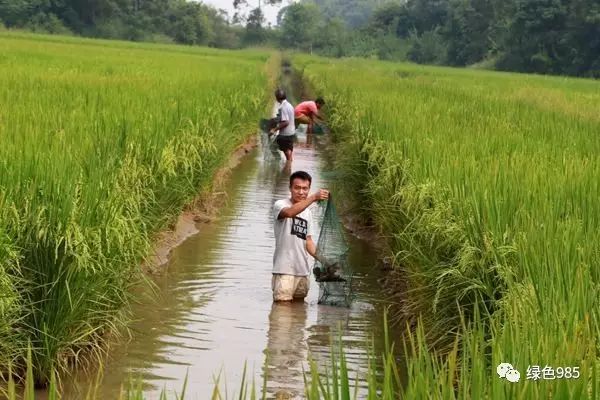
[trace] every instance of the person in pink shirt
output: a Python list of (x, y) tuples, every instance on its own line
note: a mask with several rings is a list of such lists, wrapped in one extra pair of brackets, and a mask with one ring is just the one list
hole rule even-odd
[(320, 114), (320, 110), (325, 103), (324, 99), (322, 97), (318, 97), (315, 101), (305, 101), (300, 103), (296, 106), (294, 110), (295, 118), (295, 125), (304, 124), (308, 125), (307, 134), (311, 134), (313, 131), (313, 126), (316, 120), (323, 120)]

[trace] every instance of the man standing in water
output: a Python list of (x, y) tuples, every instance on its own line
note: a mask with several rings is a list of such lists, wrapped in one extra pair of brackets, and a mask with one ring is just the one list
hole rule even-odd
[(316, 245), (313, 240), (313, 224), (311, 210), (307, 208), (316, 201), (329, 199), (329, 190), (322, 189), (309, 195), (312, 179), (310, 175), (303, 171), (296, 171), (289, 178), (289, 186), (292, 197), (276, 201), (273, 207), (274, 227), (276, 242), (276, 246), (273, 259), (273, 267), (272, 288), (274, 301), (283, 301), (302, 300), (307, 296), (309, 288), (309, 277), (311, 268), (309, 255), (316, 258)]
[(275, 97), (279, 105), (278, 110), (279, 120), (276, 127), (272, 128), (269, 134), (272, 134), (279, 130), (279, 134), (276, 139), (279, 149), (285, 154), (286, 160), (289, 162), (293, 160), (293, 146), (295, 131), (294, 108), (287, 100), (285, 91), (281, 89), (277, 89), (275, 92)]

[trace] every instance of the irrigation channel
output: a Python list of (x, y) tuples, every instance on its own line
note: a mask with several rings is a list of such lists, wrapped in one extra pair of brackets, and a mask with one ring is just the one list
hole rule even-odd
[[(365, 379), (369, 345), (374, 342), (376, 353), (383, 347), (381, 286), (377, 281), (381, 274), (374, 251), (367, 242), (348, 235), (350, 250), (349, 259), (355, 270), (354, 287), (356, 297), (351, 308), (317, 305), (318, 285), (311, 276), (311, 289), (305, 303), (273, 304), (270, 285), (274, 242), (271, 206), (278, 199), (289, 196), (288, 182), (289, 172), (285, 170), (283, 160), (265, 161), (259, 147), (248, 155), (233, 171), (224, 194), (228, 199), (215, 222), (201, 225), (200, 231), (172, 251), (166, 273), (155, 278), (157, 294), (142, 290), (133, 309), (132, 339), (110, 349), (110, 355), (104, 366), (104, 376), (98, 387), (98, 398), (114, 399), (130, 378), (142, 382), (146, 398), (157, 398), (165, 387), (170, 398), (180, 392), (187, 374), (186, 398), (209, 399), (219, 374), (222, 395), (226, 386), (229, 397), (239, 390), (245, 361), (247, 365), (246, 380), (255, 381), (258, 393), (267, 372), (267, 398), (304, 398), (303, 370), (308, 371), (308, 353), (322, 366), (329, 364), (332, 348), (341, 337), (353, 381), (358, 371), (359, 386), (366, 387)], [(306, 170), (313, 176), (313, 189), (328, 186), (326, 163), (322, 156), (327, 147), (328, 137), (297, 134), (292, 170)], [(78, 373), (66, 387), (65, 398), (83, 398), (96, 377)]]

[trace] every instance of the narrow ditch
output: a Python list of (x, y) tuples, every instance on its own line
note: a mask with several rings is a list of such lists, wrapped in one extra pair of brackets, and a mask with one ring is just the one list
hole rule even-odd
[[(223, 190), (227, 200), (213, 222), (201, 225), (198, 233), (190, 237), (172, 251), (165, 274), (152, 277), (156, 285), (155, 292), (146, 289), (137, 294), (139, 301), (133, 308), (134, 320), (131, 339), (112, 347), (98, 389), (98, 398), (116, 398), (129, 377), (142, 383), (147, 398), (158, 398), (164, 387), (169, 397), (180, 392), (187, 376), (187, 392), (194, 398), (209, 398), (217, 381), (223, 394), (226, 386), (229, 393), (239, 392), (245, 361), (247, 365), (246, 380), (255, 381), (258, 389), (267, 374), (267, 398), (302, 398), (304, 391), (303, 370), (307, 370), (309, 353), (321, 365), (327, 365), (339, 331), (352, 379), (358, 374), (359, 386), (365, 388), (369, 345), (373, 338), (376, 352), (383, 347), (381, 286), (378, 282), (381, 273), (377, 266), (377, 253), (367, 241), (348, 235), (351, 250), (348, 258), (355, 269), (354, 290), (356, 297), (351, 309), (317, 305), (318, 285), (311, 277), (311, 290), (305, 302), (291, 305), (273, 303), (270, 286), (274, 239), (270, 209), (275, 200), (289, 196), (287, 171), (282, 160), (265, 161), (260, 148), (251, 151), (232, 172)], [(298, 132), (292, 171), (305, 170), (313, 176), (313, 189), (329, 186), (331, 178), (324, 155), (328, 139), (327, 135), (310, 137)], [(96, 377), (80, 373), (65, 388), (65, 398), (83, 398)], [(298, 83), (291, 72), (284, 74), (283, 82), (291, 95)]]

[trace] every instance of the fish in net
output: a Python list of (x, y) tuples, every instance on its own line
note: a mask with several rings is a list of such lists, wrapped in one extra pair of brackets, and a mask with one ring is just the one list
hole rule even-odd
[(352, 269), (348, 261), (348, 252), (349, 248), (345, 238), (343, 228), (335, 208), (331, 195), (330, 195), (323, 218), (318, 241), (316, 259), (313, 271), (316, 280), (319, 284), (319, 298), (318, 303), (329, 305), (350, 307), (352, 299)]
[(277, 118), (265, 119), (264, 118), (259, 121), (260, 135), (260, 141), (262, 149), (263, 155), (264, 160), (269, 161), (274, 160), (278, 160), (281, 158), (276, 140), (277, 134), (270, 135), (269, 131), (277, 126)]

